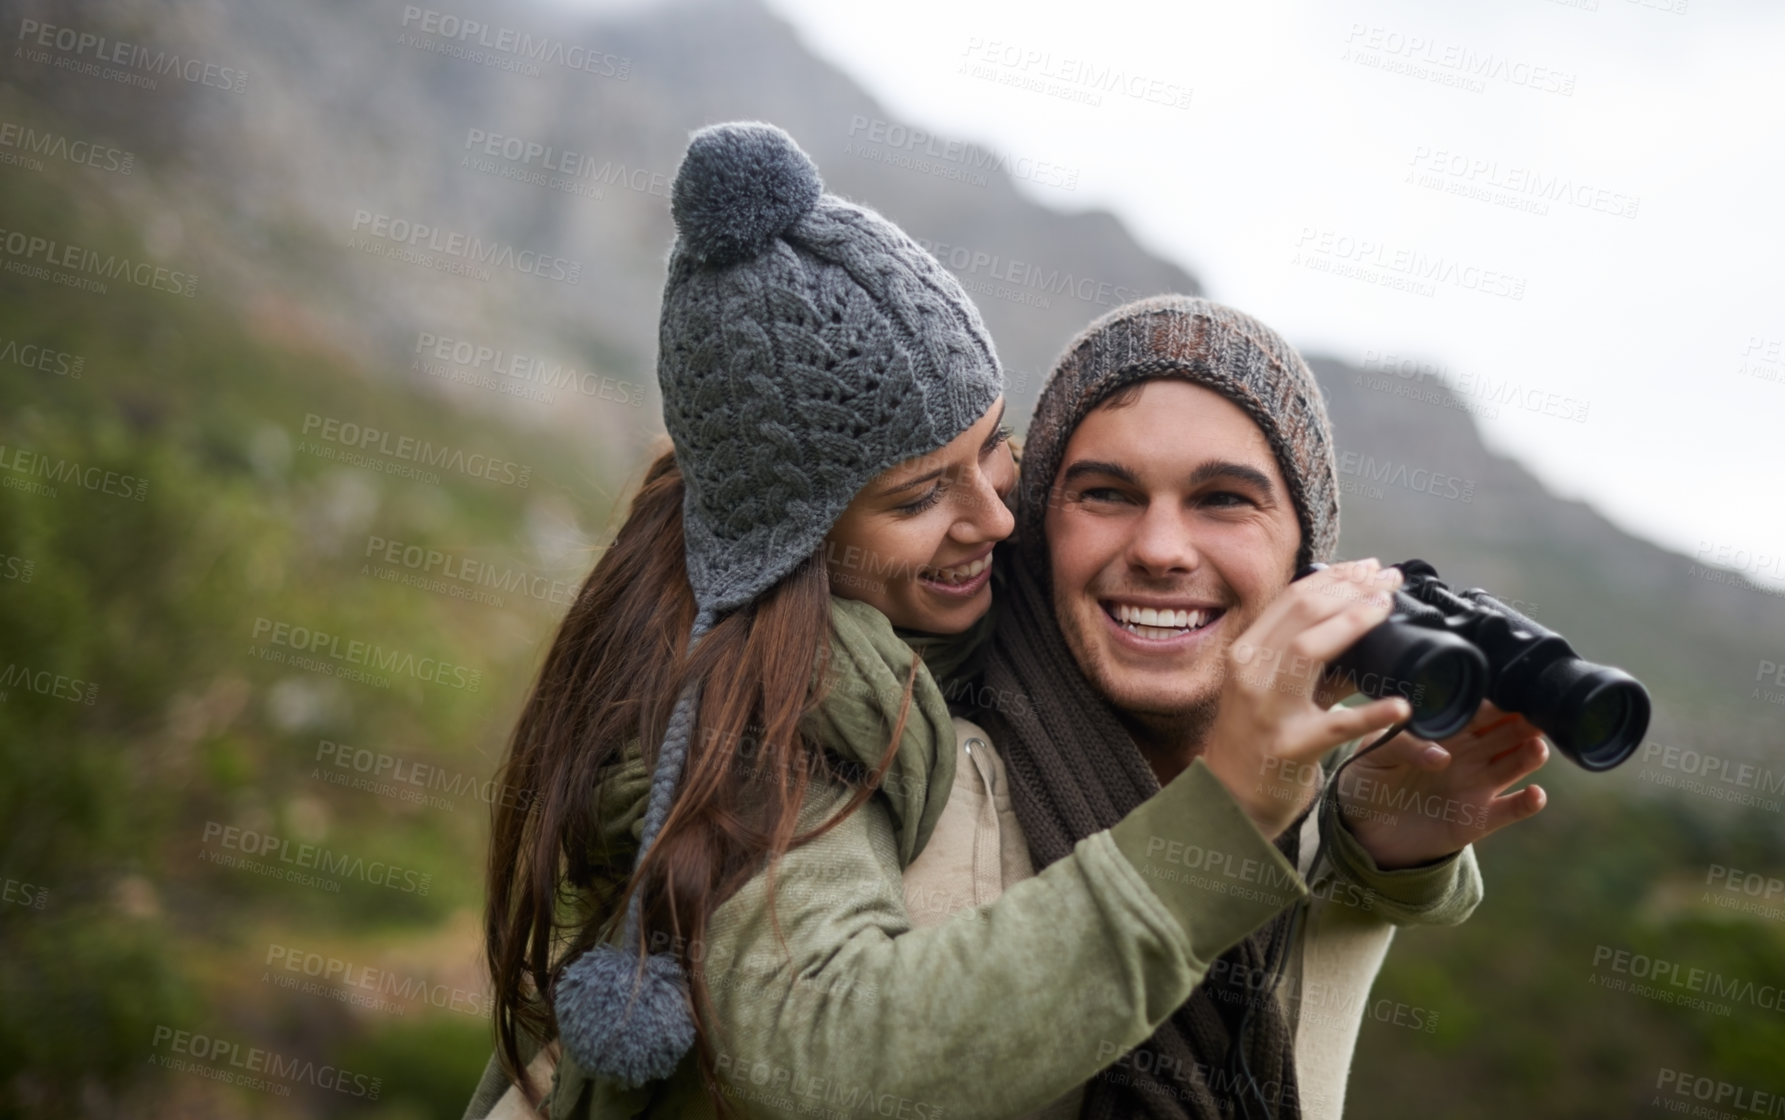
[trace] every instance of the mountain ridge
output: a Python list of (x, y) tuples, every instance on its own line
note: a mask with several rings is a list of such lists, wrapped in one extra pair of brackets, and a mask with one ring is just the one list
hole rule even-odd
[[(1129, 299), (1164, 291), (1203, 292), (1193, 273), (1147, 250), (1107, 210), (1057, 210), (1019, 192), (994, 147), (928, 135), (899, 119), (834, 66), (810, 53), (791, 27), (755, 0), (687, 0), (610, 15), (466, 0), (449, 10), (390, 3), (292, 8), (264, 2), (217, 10), (206, 20), (145, 1), (123, 13), (83, 0), (71, 5), (25, 5), (39, 16), (185, 40), (199, 55), (231, 61), (253, 77), (241, 98), (184, 86), (141, 98), (96, 85), (55, 101), (67, 120), (131, 137), (172, 205), (140, 190), (133, 204), (162, 207), (142, 224), (203, 255), (217, 285), (267, 331), (295, 331), (359, 355), (371, 375), (402, 377), (507, 424), (586, 440), (611, 477), (629, 474), (657, 431), (652, 353), (664, 258), (673, 233), (666, 192), (689, 131), (718, 119), (767, 118), (787, 128), (814, 158), (830, 190), (880, 210), (938, 256), (975, 298), (1009, 372), (1012, 415), (1025, 417), (1058, 350), (1089, 321)], [(1662, 702), (1656, 732), (1753, 752), (1779, 746), (1774, 705), (1754, 701), (1748, 685), (1760, 663), (1785, 659), (1785, 599), (1699, 573), (1700, 564), (1623, 533), (1590, 508), (1551, 496), (1528, 470), (1486, 449), (1458, 391), (1435, 378), (1422, 398), (1399, 394), (1387, 374), (1310, 352), (1334, 421), (1341, 474), (1345, 555), (1424, 556), (1457, 582), (1487, 586), (1571, 637), (1583, 655), (1624, 665), (1651, 683)], [(534, 76), (454, 58), (446, 16), (538, 34), (607, 61), (594, 72), (544, 64)], [(531, 358), (615, 391), (561, 394), (550, 408), (513, 394), (467, 388), (492, 370), (432, 356), (466, 349)], [(578, 273), (574, 283), (497, 269), (474, 281), (444, 270), (460, 262), (428, 246), (453, 235), (503, 247), (549, 252)], [(19, 85), (27, 94), (73, 88), (25, 68)], [(530, 146), (558, 153), (556, 168), (504, 155)], [(389, 232), (420, 227), (440, 234), (409, 245)], [(613, 408), (615, 395), (647, 407)]]

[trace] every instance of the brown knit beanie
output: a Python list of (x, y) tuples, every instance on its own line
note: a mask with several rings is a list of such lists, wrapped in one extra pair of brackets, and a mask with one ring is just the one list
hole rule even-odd
[(1249, 315), (1206, 299), (1166, 294), (1127, 304), (1094, 321), (1065, 348), (1040, 396), (1024, 443), (1017, 534), (1028, 568), (1046, 581), (1049, 568), (1043, 530), (1049, 494), (1072, 432), (1099, 403), (1126, 384), (1170, 377), (1206, 387), (1232, 400), (1250, 416), (1266, 436), (1290, 492), (1302, 534), (1295, 567), (1330, 559), (1338, 539), (1339, 520), (1337, 471), (1331, 431), (1321, 391), (1309, 367), (1283, 337)]

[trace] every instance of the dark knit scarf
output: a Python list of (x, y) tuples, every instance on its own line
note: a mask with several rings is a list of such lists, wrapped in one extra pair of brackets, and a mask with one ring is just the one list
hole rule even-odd
[[(986, 665), (984, 694), (1012, 699), (976, 713), (1006, 763), (1013, 802), (1037, 871), (1070, 853), (1078, 840), (1115, 824), (1161, 788), (1145, 757), (1109, 706), (1085, 678), (1059, 631), (1050, 600), (1014, 552), (1001, 547), (998, 563), (1010, 573), (1002, 588), (998, 621)], [(1298, 1116), (1292, 1037), (1273, 990), (1255, 981), (1280, 963), (1289, 943), (1291, 909), (1229, 950), (1212, 974), (1148, 1040), (1088, 1083), (1081, 1117), (1092, 1120), (1146, 1116), (1169, 1120)], [(1277, 846), (1294, 864), (1300, 821), (1285, 831)], [(1246, 1078), (1239, 1073), (1241, 1058), (1269, 1107), (1245, 1096)]]

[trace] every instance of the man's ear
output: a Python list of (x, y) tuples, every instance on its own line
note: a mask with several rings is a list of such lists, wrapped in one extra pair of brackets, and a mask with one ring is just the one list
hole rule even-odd
[(1285, 586), (1309, 574), (1323, 565), (1315, 563), (1304, 566), (1297, 565), (1297, 560), (1301, 556), (1303, 538), (1298, 520), (1298, 534), (1289, 560)]

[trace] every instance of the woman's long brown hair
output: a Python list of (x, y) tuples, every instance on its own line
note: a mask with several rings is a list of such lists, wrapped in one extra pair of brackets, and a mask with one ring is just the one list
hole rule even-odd
[[(485, 925), (499, 1063), (535, 1105), (537, 1088), (523, 1074), (522, 1032), (541, 1042), (556, 1037), (551, 994), (562, 968), (612, 931), (633, 890), (643, 890), (642, 938), (648, 950), (673, 950), (690, 978), (701, 1074), (720, 1116), (730, 1113), (716, 1077), (709, 997), (701, 964), (708, 918), (716, 907), (776, 857), (834, 827), (873, 795), (902, 735), (918, 664), (914, 654), (902, 705), (882, 759), (865, 777), (839, 766), (798, 730), (801, 718), (821, 701), (829, 652), (829, 583), (816, 555), (754, 602), (720, 619), (689, 656), (685, 647), (697, 611), (684, 563), (683, 482), (671, 451), (653, 461), (619, 531), (589, 575), (557, 632), (511, 736), (494, 797)], [(651, 767), (682, 683), (701, 681), (699, 714), (673, 808), (635, 875), (631, 847), (617, 854), (599, 851), (596, 785), (633, 739), (642, 743), (646, 768)], [(797, 833), (797, 817), (813, 779), (854, 781), (854, 795), (834, 817), (804, 834)]]

